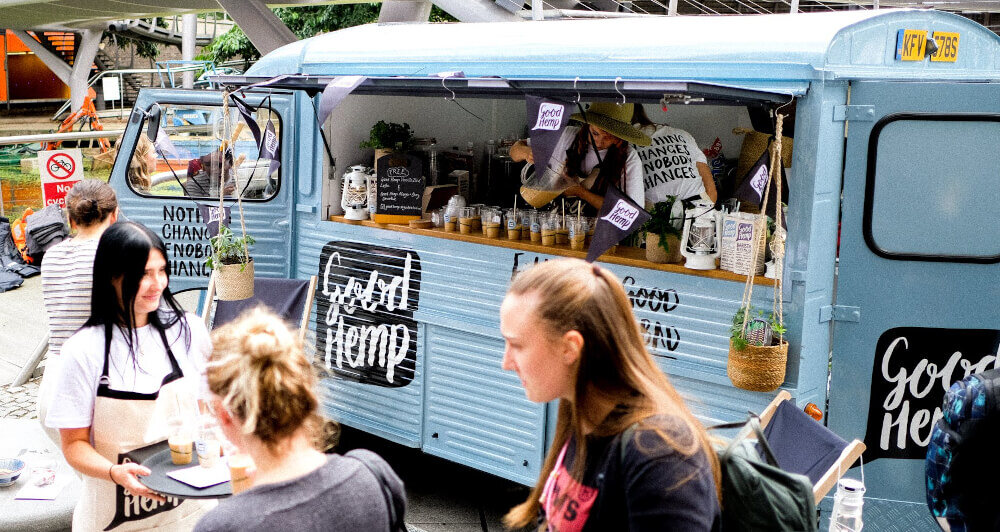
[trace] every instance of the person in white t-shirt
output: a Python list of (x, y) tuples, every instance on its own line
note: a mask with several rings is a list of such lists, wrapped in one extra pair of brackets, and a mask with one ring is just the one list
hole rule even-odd
[(686, 131), (666, 125), (655, 124), (647, 116), (641, 106), (636, 106), (632, 123), (651, 138), (651, 143), (647, 146), (636, 148), (637, 153), (642, 165), (645, 196), (645, 205), (650, 208), (657, 203), (666, 201), (668, 195), (683, 200), (700, 198), (713, 202), (717, 202), (717, 192), (711, 170), (707, 163), (707, 158), (698, 146), (692, 135)]
[(151, 474), (140, 462), (140, 455), (153, 453), (168, 438), (168, 418), (197, 415), (197, 408), (185, 413), (181, 405), (192, 405), (199, 389), (204, 390), (204, 366), (211, 347), (206, 328), (198, 317), (185, 314), (168, 289), (167, 253), (162, 240), (146, 227), (132, 222), (117, 222), (102, 234), (95, 254), (91, 314), (85, 325), (62, 344), (62, 359), (53, 383), (56, 390), (46, 420), (47, 427), (59, 429), (65, 458), (84, 477), (83, 488), (73, 516), (73, 531), (119, 529), (190, 530), (201, 514), (215, 503), (167, 498), (144, 486), (137, 477)]
[(52, 381), (57, 371), (62, 344), (81, 327), (90, 315), (93, 266), (98, 240), (107, 227), (116, 222), (118, 217), (118, 205), (115, 191), (105, 182), (98, 179), (85, 179), (76, 183), (66, 195), (66, 208), (71, 228), (76, 232), (74, 236), (47, 249), (41, 270), (43, 300), (49, 329), (49, 339), (46, 369), (40, 385), (37, 405), (39, 421), (50, 438), (59, 445), (59, 431), (45, 427), (47, 412), (53, 391)]
[[(641, 206), (644, 197), (642, 165), (633, 145), (645, 146), (650, 143), (649, 137), (631, 125), (634, 105), (630, 103), (625, 104), (597, 102), (590, 105), (584, 114), (576, 113), (569, 118), (584, 123), (584, 127), (570, 126), (565, 128), (551, 155), (549, 166), (555, 169), (564, 163), (566, 172), (579, 183), (566, 189), (562, 194), (572, 197), (578, 197), (586, 202), (585, 214), (594, 215), (600, 210), (608, 187), (613, 184), (634, 201)], [(533, 151), (526, 141), (521, 140), (511, 147), (510, 156), (516, 161), (527, 161), (534, 163)]]

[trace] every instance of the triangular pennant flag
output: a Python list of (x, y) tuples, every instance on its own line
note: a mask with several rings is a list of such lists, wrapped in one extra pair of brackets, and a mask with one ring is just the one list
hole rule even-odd
[(320, 99), (319, 109), (317, 117), (319, 124), (324, 124), (329, 115), (346, 96), (367, 79), (365, 76), (337, 76), (327, 84)]
[(253, 135), (256, 144), (259, 146), (261, 142), (261, 133), (260, 128), (252, 114), (255, 110), (252, 108), (244, 101), (239, 98), (234, 94), (230, 94), (231, 97), (241, 116)]
[(205, 223), (209, 232), (209, 236), (214, 236), (218, 234), (220, 221), (223, 225), (228, 226), (231, 222), (231, 206), (226, 206), (222, 209), (220, 217), (220, 210), (218, 206), (213, 206), (200, 203), (197, 203), (198, 210), (202, 219)]
[(640, 228), (650, 219), (651, 215), (613, 185), (607, 188), (602, 207), (599, 213), (591, 244), (586, 258), (587, 262), (593, 262), (606, 251)]
[(525, 96), (528, 124), (532, 124), (529, 134), (531, 141), (531, 148), (536, 167), (536, 175), (542, 175), (549, 165), (552, 153), (561, 136), (570, 116), (567, 103), (531, 95)]
[[(774, 217), (774, 207), (776, 200), (777, 190), (776, 183), (770, 179), (770, 169), (771, 155), (769, 146), (761, 155), (751, 168), (736, 190), (734, 195), (742, 202), (753, 205), (758, 209), (763, 209), (768, 216)], [(783, 195), (787, 194), (787, 181), (783, 167), (781, 168)], [(770, 193), (766, 210), (762, 204), (765, 190), (770, 185)], [(780, 200), (786, 201), (787, 196)]]
[(280, 142), (277, 136), (273, 122), (269, 119), (266, 125), (259, 151), (258, 160), (265, 159), (271, 160), (267, 176), (272, 175), (280, 165)]

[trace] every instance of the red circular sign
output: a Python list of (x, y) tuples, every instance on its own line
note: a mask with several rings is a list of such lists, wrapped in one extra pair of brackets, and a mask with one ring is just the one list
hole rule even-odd
[(72, 157), (64, 153), (56, 153), (51, 156), (46, 163), (49, 174), (56, 179), (66, 179), (73, 175), (75, 171), (75, 163)]

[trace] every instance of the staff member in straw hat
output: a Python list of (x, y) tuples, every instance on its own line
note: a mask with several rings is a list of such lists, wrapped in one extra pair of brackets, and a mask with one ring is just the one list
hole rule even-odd
[[(593, 215), (601, 208), (608, 186), (614, 184), (639, 205), (644, 205), (643, 168), (633, 145), (646, 146), (651, 143), (650, 137), (631, 125), (634, 107), (630, 102), (626, 104), (595, 102), (583, 113), (574, 113), (570, 118), (586, 126), (567, 126), (554, 149), (550, 166), (555, 167), (564, 163), (567, 173), (580, 183), (565, 190), (564, 195), (578, 197), (587, 203), (584, 214)], [(534, 162), (532, 151), (526, 141), (520, 140), (511, 148), (510, 155), (516, 161)]]

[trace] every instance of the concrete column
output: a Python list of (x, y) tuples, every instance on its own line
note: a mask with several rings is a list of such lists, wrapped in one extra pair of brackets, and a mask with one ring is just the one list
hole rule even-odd
[(669, 0), (668, 7), (668, 16), (676, 16), (678, 8), (678, 0)]
[[(194, 59), (196, 43), (197, 29), (197, 14), (183, 14), (182, 21), (182, 45), (181, 49), (182, 55), (182, 59), (186, 61), (191, 61)], [(183, 88), (192, 88), (194, 81), (194, 71), (184, 71), (182, 84)]]
[(218, 2), (227, 13), (244, 32), (257, 50), (263, 55), (287, 44), (297, 41), (298, 39), (270, 9), (262, 0), (218, 0)]
[(72, 71), (71, 67), (59, 57), (49, 51), (24, 30), (11, 30), (13, 34), (19, 38), (61, 81), (67, 85), (71, 85), (70, 78)]
[(381, 5), (378, 22), (382, 23), (405, 22), (424, 22), (428, 21), (433, 3), (428, 0), (384, 0)]
[(71, 112), (75, 112), (82, 107), (88, 88), (87, 84), (91, 68), (95, 59), (103, 33), (102, 29), (84, 29), (81, 33), (81, 39), (76, 51), (69, 84), (71, 92)]
[(499, 22), (503, 21), (520, 22), (524, 19), (500, 7), (492, 0), (434, 0), (434, 4), (462, 22)]

